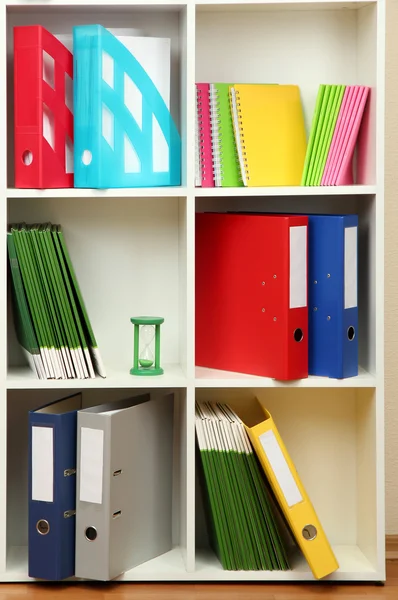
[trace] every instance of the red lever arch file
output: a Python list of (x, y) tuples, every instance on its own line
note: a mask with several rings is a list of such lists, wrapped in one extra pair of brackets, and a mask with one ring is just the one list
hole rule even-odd
[(308, 374), (307, 243), (308, 227), (308, 216), (274, 216), (239, 214), (197, 213), (196, 218), (196, 272), (195, 276), (196, 314), (196, 365), (204, 367), (250, 374), (284, 380), (306, 378)]
[[(67, 172), (67, 154), (73, 143), (73, 114), (66, 104), (66, 83), (67, 75), (72, 81), (73, 59), (71, 52), (55, 37), (42, 27), (36, 26), (14, 27), (14, 96), (15, 116), (14, 143), (15, 161), (15, 187), (20, 188), (64, 188), (73, 187), (73, 172)], [(45, 71), (45, 59), (51, 70), (51, 80), (46, 82)]]

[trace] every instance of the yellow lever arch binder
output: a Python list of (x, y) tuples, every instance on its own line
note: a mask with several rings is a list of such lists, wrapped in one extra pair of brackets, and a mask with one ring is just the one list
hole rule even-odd
[(320, 579), (337, 570), (339, 566), (320, 522), (292, 461), (282, 440), (271, 414), (258, 402), (261, 407), (263, 418), (257, 414), (252, 419), (241, 416), (255, 451), (293, 534), (308, 563), (315, 578)]

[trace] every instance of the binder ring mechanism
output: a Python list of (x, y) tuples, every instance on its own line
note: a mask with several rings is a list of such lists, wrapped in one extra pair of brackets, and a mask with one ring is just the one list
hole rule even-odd
[(311, 524), (307, 524), (302, 530), (302, 534), (305, 540), (310, 541), (314, 540), (317, 536), (317, 530), (315, 526)]

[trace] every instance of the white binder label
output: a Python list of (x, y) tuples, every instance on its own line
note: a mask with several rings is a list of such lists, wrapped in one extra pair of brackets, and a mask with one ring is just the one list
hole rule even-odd
[(357, 227), (347, 227), (344, 231), (344, 307), (345, 309), (357, 307)]
[(303, 500), (302, 496), (283, 453), (282, 450), (274, 433), (270, 430), (260, 436), (260, 441), (264, 451), (287, 503), (290, 508)]
[(53, 440), (53, 427), (32, 426), (32, 500), (48, 502), (54, 502), (54, 463)]
[(307, 307), (307, 226), (296, 226), (289, 228), (290, 234), (290, 270), (289, 281), (290, 285), (289, 292), (289, 307), (294, 308)]
[(81, 441), (80, 464), (80, 501), (84, 501), (98, 504), (102, 504), (103, 480), (103, 468), (104, 434), (103, 430), (81, 427)]

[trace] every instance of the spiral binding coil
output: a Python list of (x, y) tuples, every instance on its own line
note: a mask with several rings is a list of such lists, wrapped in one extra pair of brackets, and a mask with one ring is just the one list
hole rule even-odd
[(201, 91), (196, 85), (196, 108), (195, 131), (195, 186), (200, 187), (202, 184), (202, 172), (201, 149), (200, 137), (199, 126), (199, 103), (201, 99)]
[(220, 113), (219, 106), (220, 106), (217, 89), (212, 83), (209, 88), (211, 135), (213, 166), (213, 172), (215, 184), (216, 187), (221, 187), (223, 180), (223, 167), (222, 162), (221, 139), (222, 135), (220, 131)]
[[(234, 90), (236, 110), (239, 129), (240, 147), (242, 160), (241, 165), (241, 172), (243, 181), (245, 186), (247, 186), (250, 179), (250, 174), (245, 143), (245, 139), (243, 126), (242, 119), (242, 112), (240, 106), (241, 106), (239, 94), (236, 90)], [(242, 174), (244, 170), (244, 175)]]

